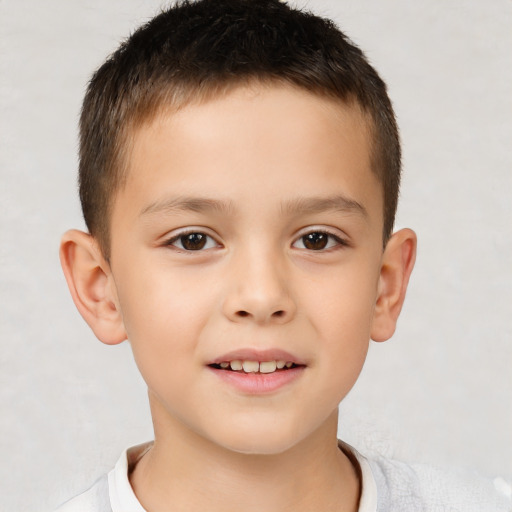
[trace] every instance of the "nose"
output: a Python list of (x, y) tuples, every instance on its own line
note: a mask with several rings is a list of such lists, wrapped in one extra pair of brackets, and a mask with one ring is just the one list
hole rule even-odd
[(296, 314), (296, 304), (290, 293), (290, 286), (289, 274), (283, 261), (274, 253), (255, 250), (250, 254), (246, 251), (231, 261), (227, 292), (223, 306), (224, 314), (233, 322), (253, 322), (259, 324), (283, 324), (289, 322)]

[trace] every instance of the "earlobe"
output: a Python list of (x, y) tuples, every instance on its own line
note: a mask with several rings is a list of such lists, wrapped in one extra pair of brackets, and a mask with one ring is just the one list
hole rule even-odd
[(71, 294), (74, 302), (81, 315), (101, 341), (107, 344), (119, 344), (127, 338), (109, 265), (105, 260), (97, 243), (91, 235), (77, 230), (70, 230), (63, 235), (60, 247), (60, 261)]
[(415, 262), (417, 241), (415, 233), (409, 229), (402, 229), (392, 235), (387, 244), (383, 255), (379, 280), (377, 298), (372, 325), (371, 338), (375, 341), (385, 341), (393, 335), (400, 312), (404, 301), (409, 280)]

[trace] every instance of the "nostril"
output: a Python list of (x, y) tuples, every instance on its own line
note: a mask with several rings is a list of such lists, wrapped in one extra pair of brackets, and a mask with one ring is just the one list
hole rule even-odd
[[(270, 318), (275, 319), (279, 319), (284, 318), (288, 315), (287, 314), (285, 310), (276, 310), (278, 311), (274, 311), (271, 315)], [(237, 318), (242, 318), (251, 317), (254, 315), (253, 314), (245, 310), (237, 310), (235, 314)], [(257, 317), (257, 315), (254, 316)]]

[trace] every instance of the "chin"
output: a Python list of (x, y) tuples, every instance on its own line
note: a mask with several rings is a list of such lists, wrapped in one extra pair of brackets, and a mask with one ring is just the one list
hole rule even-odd
[(242, 440), (238, 443), (231, 442), (229, 445), (225, 446), (226, 449), (244, 455), (265, 455), (269, 456), (282, 454), (294, 446), (296, 443), (288, 441), (287, 443), (280, 440), (275, 441), (267, 439), (264, 440), (260, 439), (249, 440)]
[(222, 436), (218, 436), (214, 442), (219, 445), (230, 451), (245, 455), (276, 455), (284, 453), (302, 441), (308, 435), (302, 432), (298, 432), (296, 428), (287, 428), (283, 425), (276, 425), (275, 423), (268, 428), (262, 428), (262, 425), (251, 425), (251, 428), (233, 428), (225, 429)]

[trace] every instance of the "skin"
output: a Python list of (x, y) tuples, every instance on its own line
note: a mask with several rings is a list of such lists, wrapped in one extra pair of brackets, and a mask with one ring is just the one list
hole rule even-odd
[[(359, 110), (288, 86), (255, 85), (236, 89), (225, 96), (166, 113), (139, 128), (135, 134), (127, 183), (116, 196), (111, 222), (111, 260), (107, 264), (92, 236), (70, 230), (62, 240), (61, 259), (75, 304), (101, 341), (114, 344), (129, 338), (138, 367), (147, 383), (155, 431), (155, 446), (140, 460), (130, 478), (134, 491), (147, 511), (167, 510), (169, 502), (179, 510), (322, 510), (357, 510), (360, 488), (356, 469), (337, 445), (337, 407), (356, 381), (364, 363), (370, 338), (380, 342), (392, 336), (414, 262), (416, 238), (408, 229), (396, 232), (382, 251), (383, 200), (381, 186), (370, 168), (367, 123)], [(218, 377), (207, 365), (215, 359), (238, 348), (286, 350), (304, 365), (299, 377), (270, 394), (246, 394)], [(187, 232), (207, 234), (204, 249), (187, 251), (180, 236)], [(304, 236), (325, 233), (326, 247), (312, 250)]]

